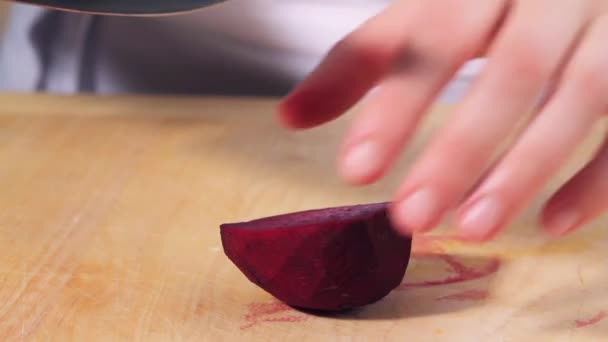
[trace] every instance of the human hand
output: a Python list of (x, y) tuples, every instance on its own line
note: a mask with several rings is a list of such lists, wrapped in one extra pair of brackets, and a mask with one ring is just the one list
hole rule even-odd
[[(374, 87), (379, 86), (366, 100), (344, 141), (339, 160), (340, 174), (351, 183), (361, 185), (375, 182), (388, 170), (415, 130), (422, 116), (434, 99), (463, 63), (484, 54), (488, 59), (486, 67), (465, 98), (414, 164), (394, 196), (390, 217), (402, 233), (425, 232), (435, 227), (448, 210), (457, 209), (456, 226), (463, 238), (475, 241), (492, 239), (538, 193), (551, 176), (555, 174), (592, 127), (608, 110), (608, 0), (564, 0), (557, 3), (551, 0), (398, 0), (347, 36), (332, 49), (315, 71), (281, 102), (279, 110), (281, 123), (292, 129), (310, 128), (338, 117), (360, 100)], [(593, 160), (550, 199), (541, 214), (545, 230), (555, 235), (564, 235), (608, 209), (608, 142)], [(530, 120), (523, 132), (495, 164), (490, 160), (502, 143), (531, 112)], [(556, 84), (540, 106), (538, 100), (548, 84)]]

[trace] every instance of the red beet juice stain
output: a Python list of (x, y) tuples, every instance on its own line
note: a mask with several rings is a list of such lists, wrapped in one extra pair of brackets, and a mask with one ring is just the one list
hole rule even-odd
[(499, 258), (495, 257), (489, 258), (483, 265), (467, 265), (465, 260), (460, 259), (456, 256), (446, 253), (440, 243), (444, 241), (456, 241), (456, 239), (450, 237), (430, 236), (425, 236), (421, 235), (414, 238), (412, 258), (426, 260), (436, 261), (447, 266), (447, 276), (440, 279), (432, 279), (414, 282), (403, 282), (396, 290), (404, 290), (409, 288), (439, 286), (453, 284), (485, 278), (495, 273), (499, 270), (501, 262)]
[(584, 320), (575, 320), (576, 329), (577, 328), (581, 328), (593, 325), (601, 321), (605, 318), (606, 318), (607, 314), (605, 311), (600, 311), (594, 316), (588, 319)]
[(468, 290), (461, 292), (448, 295), (436, 298), (435, 300), (440, 301), (448, 300), (451, 301), (479, 301), (484, 300), (488, 298), (489, 294), (487, 290), (478, 290), (472, 289), (474, 290)]
[(287, 305), (279, 301), (269, 301), (271, 302), (257, 303), (252, 303), (247, 306), (248, 313), (243, 316), (246, 323), (240, 327), (241, 330), (245, 330), (262, 323), (271, 323), (276, 322), (288, 323), (301, 322), (307, 320), (308, 316), (299, 313)]

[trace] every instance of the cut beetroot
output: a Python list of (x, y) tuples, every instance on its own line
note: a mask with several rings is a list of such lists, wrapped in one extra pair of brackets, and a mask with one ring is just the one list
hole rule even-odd
[(383, 298), (402, 282), (409, 260), (411, 248), (411, 239), (397, 234), (391, 225), (387, 215), (387, 203), (381, 203), (313, 210), (270, 217), (247, 222), (221, 225), (221, 237), (225, 254), (245, 275), (248, 279), (283, 302), (296, 308), (325, 311), (340, 311), (371, 304)]

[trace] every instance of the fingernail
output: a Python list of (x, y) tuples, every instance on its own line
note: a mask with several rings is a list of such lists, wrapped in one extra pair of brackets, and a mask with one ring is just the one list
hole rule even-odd
[(579, 222), (580, 218), (580, 214), (575, 210), (570, 209), (570, 210), (559, 211), (549, 217), (546, 223), (546, 230), (553, 235), (560, 236), (564, 235), (572, 230)]
[(481, 239), (485, 238), (488, 234), (492, 232), (500, 222), (503, 216), (503, 209), (501, 203), (495, 197), (488, 196), (480, 199), (467, 209), (461, 217), (459, 226), (461, 234), (468, 238)]
[(412, 232), (417, 232), (427, 230), (440, 213), (440, 204), (438, 195), (431, 188), (423, 188), (414, 192), (397, 204), (396, 213), (398, 220)]
[(380, 147), (378, 143), (372, 140), (368, 140), (355, 145), (348, 150), (341, 166), (341, 173), (348, 181), (358, 182), (369, 177), (376, 172), (381, 162)]

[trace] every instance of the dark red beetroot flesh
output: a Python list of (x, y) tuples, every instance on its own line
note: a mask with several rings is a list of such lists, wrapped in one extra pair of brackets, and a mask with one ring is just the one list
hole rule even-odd
[(254, 283), (288, 305), (303, 309), (325, 311), (339, 311), (367, 305), (382, 299), (401, 283), (409, 261), (412, 239), (398, 235), (392, 227), (387, 215), (387, 203), (380, 203), (305, 211), (270, 217), (247, 222), (221, 225), (222, 244), (227, 257)]

